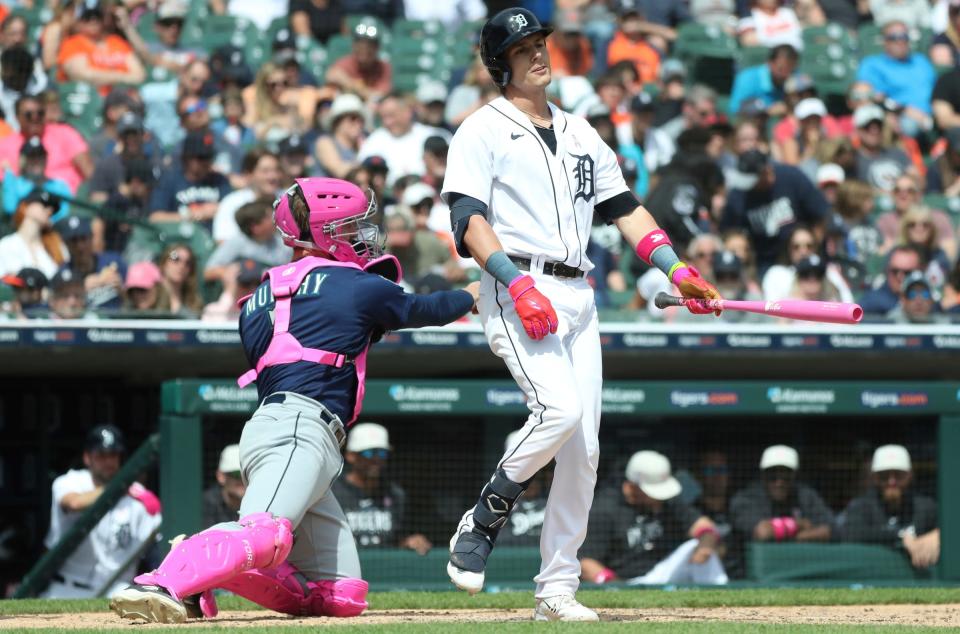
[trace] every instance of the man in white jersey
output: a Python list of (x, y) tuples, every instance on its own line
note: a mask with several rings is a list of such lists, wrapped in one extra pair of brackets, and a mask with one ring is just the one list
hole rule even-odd
[[(552, 29), (542, 27), (533, 13), (520, 8), (501, 11), (487, 22), (481, 32), (481, 58), (503, 94), (465, 119), (452, 140), (442, 194), (449, 207), (458, 253), (473, 257), (484, 270), (478, 309), (491, 350), (502, 358), (528, 400), (529, 417), (482, 492), (476, 506), (465, 513), (452, 539), (448, 573), (455, 586), (472, 593), (482, 590), (486, 562), (501, 527), (534, 474), (555, 458), (556, 466), (540, 539), (542, 563), (536, 582), (535, 620), (598, 620), (597, 614), (575, 601), (580, 572), (577, 551), (585, 537), (599, 458), (598, 435), (602, 378), (600, 341), (594, 294), (584, 276), (593, 266), (585, 254), (595, 210), (605, 221), (615, 224), (643, 260), (661, 269), (687, 297), (719, 298), (717, 291), (677, 257), (665, 234), (628, 189), (613, 153), (584, 119), (567, 114), (547, 103), (545, 90), (552, 76), (545, 40)], [(710, 312), (695, 304), (692, 312)]]
[[(137, 551), (161, 522), (159, 499), (136, 482), (130, 489), (99, 522), (61, 567), (42, 596), (48, 598), (93, 598)], [(57, 478), (52, 485), (52, 504), (49, 530), (45, 540), (46, 548), (52, 548), (66, 534), (83, 511), (98, 499), (104, 488), (119, 470), (124, 449), (124, 440), (121, 430), (111, 425), (101, 425), (90, 431), (85, 442), (83, 457), (85, 469), (71, 470)], [(107, 596), (129, 584), (136, 572), (137, 561), (133, 560), (106, 591)]]

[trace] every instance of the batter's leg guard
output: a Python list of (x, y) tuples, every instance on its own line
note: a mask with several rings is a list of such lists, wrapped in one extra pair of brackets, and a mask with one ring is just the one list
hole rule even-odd
[[(458, 587), (472, 594), (480, 591), (483, 586), (486, 561), (493, 548), (499, 532), (506, 522), (512, 509), (527, 487), (529, 482), (517, 483), (510, 480), (502, 469), (498, 469), (484, 488), (472, 513), (472, 526), (470, 530), (461, 530), (452, 548), (447, 570), (452, 582)], [(461, 521), (461, 528), (470, 525)]]
[(367, 582), (359, 579), (309, 581), (288, 561), (275, 568), (246, 571), (235, 576), (225, 583), (221, 587), (271, 610), (296, 616), (323, 616), (346, 617), (357, 616), (367, 608), (366, 596), (368, 588)]
[(221, 585), (239, 573), (256, 568), (272, 568), (282, 563), (289, 554), (293, 543), (291, 522), (285, 518), (277, 518), (269, 513), (257, 513), (240, 518), (240, 530), (208, 529), (177, 544), (157, 569), (134, 579), (136, 584), (160, 586), (177, 600)]

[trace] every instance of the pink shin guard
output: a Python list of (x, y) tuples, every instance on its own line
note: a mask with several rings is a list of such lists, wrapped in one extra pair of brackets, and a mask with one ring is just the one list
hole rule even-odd
[(225, 582), (221, 587), (271, 610), (297, 616), (317, 616), (350, 617), (360, 615), (368, 606), (365, 600), (368, 588), (368, 582), (358, 579), (327, 580), (315, 582), (306, 580), (293, 565), (285, 562), (278, 567), (271, 569), (246, 571)]
[(226, 530), (211, 528), (182, 541), (175, 546), (155, 571), (134, 578), (135, 583), (160, 585), (178, 599), (216, 587), (220, 587), (227, 581), (238, 574), (256, 568), (272, 568), (282, 563), (289, 554), (293, 543), (291, 522), (285, 518), (276, 518), (269, 513), (255, 513), (240, 519), (241, 530)]

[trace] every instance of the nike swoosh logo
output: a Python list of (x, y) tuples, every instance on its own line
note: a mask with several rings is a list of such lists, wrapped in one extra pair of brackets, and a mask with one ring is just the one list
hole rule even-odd
[(521, 133), (519, 134), (517, 134), (511, 133), (511, 140), (515, 140), (525, 135)]

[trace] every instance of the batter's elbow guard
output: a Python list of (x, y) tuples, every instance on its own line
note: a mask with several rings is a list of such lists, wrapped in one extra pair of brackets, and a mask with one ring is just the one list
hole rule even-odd
[(464, 243), (464, 238), (472, 216), (486, 217), (487, 205), (481, 201), (466, 195), (450, 193), (451, 224), (457, 252), (461, 257), (468, 258), (472, 256)]

